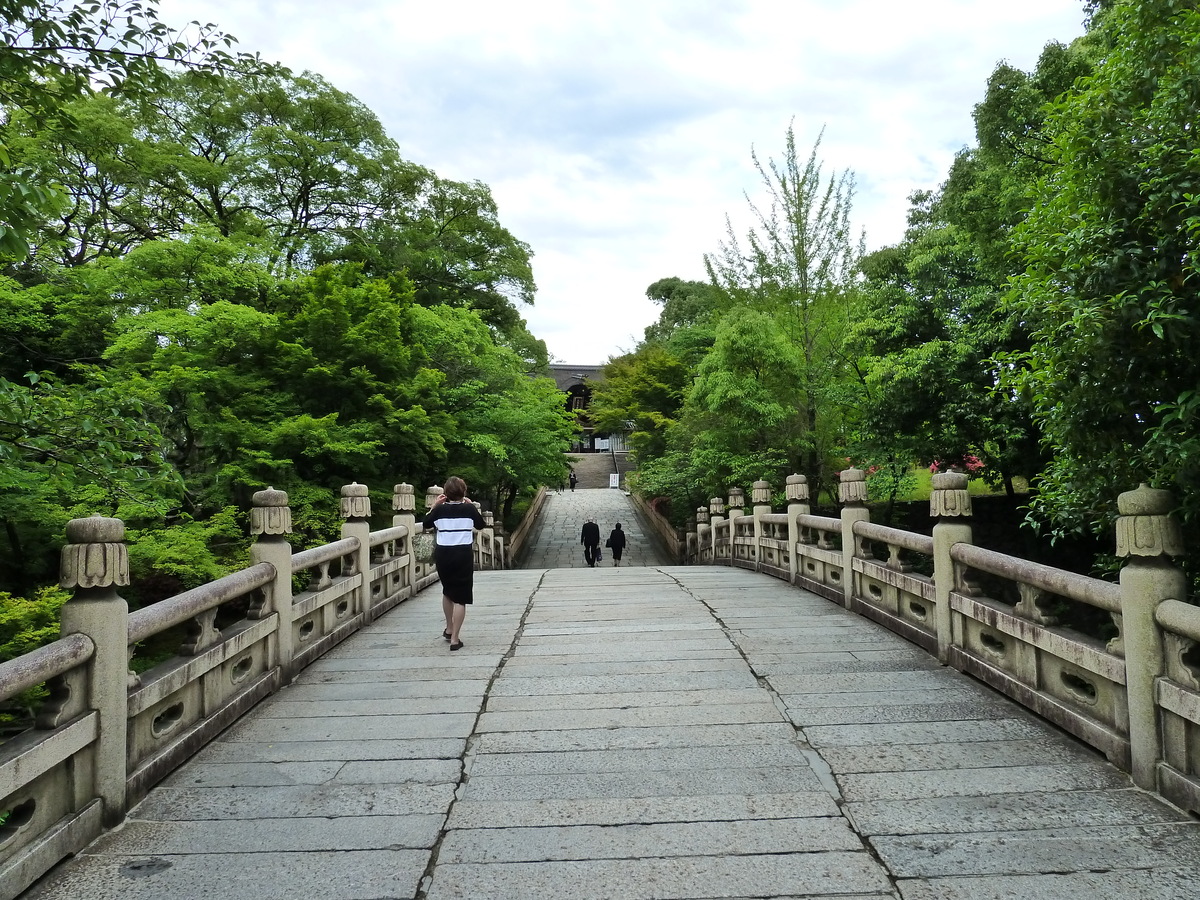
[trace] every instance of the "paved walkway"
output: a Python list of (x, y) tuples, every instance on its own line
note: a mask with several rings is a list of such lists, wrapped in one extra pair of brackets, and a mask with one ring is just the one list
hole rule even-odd
[(448, 653), (436, 586), (400, 606), (306, 670), (295, 684), (268, 700), (133, 809), (128, 824), (54, 872), (27, 895), (38, 900), (201, 900), (293, 900), (297, 897), (562, 900), (664, 898), (829, 898), (933, 900), (1200, 898), (1200, 824), (1145, 792), (1081, 745), (867, 620), (765, 576), (727, 568), (624, 568), (480, 573), (460, 652)]
[[(600, 528), (602, 546), (616, 523), (620, 523), (627, 536), (627, 546), (623, 555), (621, 567), (669, 564), (671, 560), (664, 557), (658, 543), (648, 538), (631, 501), (621, 490), (606, 488), (586, 489), (578, 488), (574, 491), (552, 492), (548, 495), (522, 567), (532, 569), (555, 568), (587, 568), (580, 539), (582, 526), (588, 516), (593, 516)], [(607, 568), (614, 566), (610, 551), (604, 548), (604, 558), (599, 566)]]

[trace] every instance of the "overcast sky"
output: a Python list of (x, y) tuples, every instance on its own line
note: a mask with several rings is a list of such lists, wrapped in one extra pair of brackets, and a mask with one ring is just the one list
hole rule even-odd
[(982, 98), (987, 77), (1000, 59), (1030, 70), (1047, 41), (1070, 41), (1083, 32), (1082, 0), (634, 0), (465, 2), (420, 0), (161, 0), (161, 18), (170, 25), (212, 21), (239, 39), (239, 47), (300, 71), (314, 71), (371, 107), (406, 157), (452, 179), (485, 182), (498, 202), (501, 223), (532, 248), (538, 299), (522, 311), (532, 331), (561, 363), (596, 364), (633, 347), (659, 309), (644, 297), (646, 286), (662, 277), (704, 279), (703, 254), (715, 251), (725, 234), (725, 216), (745, 227), (746, 194), (759, 191), (750, 156), (778, 157), (791, 120), (803, 155), (825, 128), (820, 155), (827, 173), (850, 169), (858, 181), (853, 218), (872, 250), (902, 237), (909, 192), (941, 182), (956, 151), (973, 142), (972, 106)]

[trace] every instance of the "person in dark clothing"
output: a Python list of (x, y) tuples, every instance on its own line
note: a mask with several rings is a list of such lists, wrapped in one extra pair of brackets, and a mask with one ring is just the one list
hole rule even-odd
[(474, 529), (483, 529), (485, 524), (480, 512), (466, 496), (466, 485), (462, 478), (453, 475), (445, 484), (443, 493), (435, 500), (423, 521), (424, 529), (437, 528), (434, 561), (443, 590), (443, 609), (446, 621), (443, 637), (450, 641), (450, 651), (458, 651), (463, 645), (460, 634), (467, 606), (473, 603)]
[(584, 559), (589, 567), (594, 567), (600, 542), (600, 530), (594, 519), (589, 517), (582, 527), (581, 542), (584, 548)]
[(570, 488), (571, 492), (574, 492), (578, 479), (576, 474), (572, 468), (569, 475), (569, 480)]
[(612, 553), (614, 567), (620, 567), (623, 551), (626, 545), (626, 536), (620, 523), (616, 523), (605, 545), (611, 549)]

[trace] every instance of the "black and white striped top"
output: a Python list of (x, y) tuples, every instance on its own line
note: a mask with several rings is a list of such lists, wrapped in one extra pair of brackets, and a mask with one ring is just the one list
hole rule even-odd
[(474, 504), (463, 501), (445, 501), (432, 509), (425, 517), (422, 523), (425, 528), (436, 527), (436, 544), (443, 547), (471, 545), (473, 538), (473, 528), (483, 529), (485, 525), (482, 516)]

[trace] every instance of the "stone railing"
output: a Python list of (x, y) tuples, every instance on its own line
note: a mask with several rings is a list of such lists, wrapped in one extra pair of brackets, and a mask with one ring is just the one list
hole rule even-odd
[[(438, 579), (432, 564), (417, 564), (410, 550), (416, 523), (412, 485), (395, 485), (393, 526), (372, 533), (367, 487), (354, 483), (341, 489), (342, 539), (295, 553), (289, 542), (291, 514), (286, 493), (270, 489), (255, 493), (251, 511), (252, 565), (225, 577), (131, 613), (117, 589), (130, 583), (123, 522), (98, 516), (68, 523), (59, 582), (74, 593), (61, 610), (61, 639), (0, 666), (0, 701), (43, 683), (50, 691), (33, 728), (0, 745), (0, 899), (11, 900), (59, 860), (82, 849), (107, 826), (114, 826), (152, 787), (264, 697), (288, 683), (298, 671), (387, 610)], [(180, 632), (177, 654), (137, 676), (130, 672), (129, 660), (138, 643)], [(482, 568), (503, 567), (505, 545), (489, 526), (476, 534), (476, 564)]]
[(507, 543), (508, 561), (513, 565), (518, 565), (524, 554), (548, 494), (547, 488), (543, 486), (539, 488), (521, 521), (512, 532)]
[[(938, 656), (939, 661), (974, 675), (1096, 748), (1131, 774), (1136, 784), (1200, 815), (1200, 608), (1187, 602), (1185, 578), (1169, 559), (1183, 554), (1178, 528), (1170, 516), (1170, 495), (1144, 486), (1120, 496), (1116, 554), (1125, 560), (1118, 584), (1084, 576), (973, 546), (967, 477), (953, 472), (934, 476), (931, 537), (870, 523), (864, 473), (854, 468), (841, 473), (839, 518), (810, 515), (806, 478), (795, 474), (787, 479), (787, 513), (772, 513), (770, 485), (756, 481), (749, 515), (740, 488), (698, 510), (687, 540), (686, 563), (738, 566), (766, 573), (814, 592), (878, 622)], [(1119, 635), (1106, 643), (1059, 624), (1054, 610), (1076, 604), (1112, 618)]]

